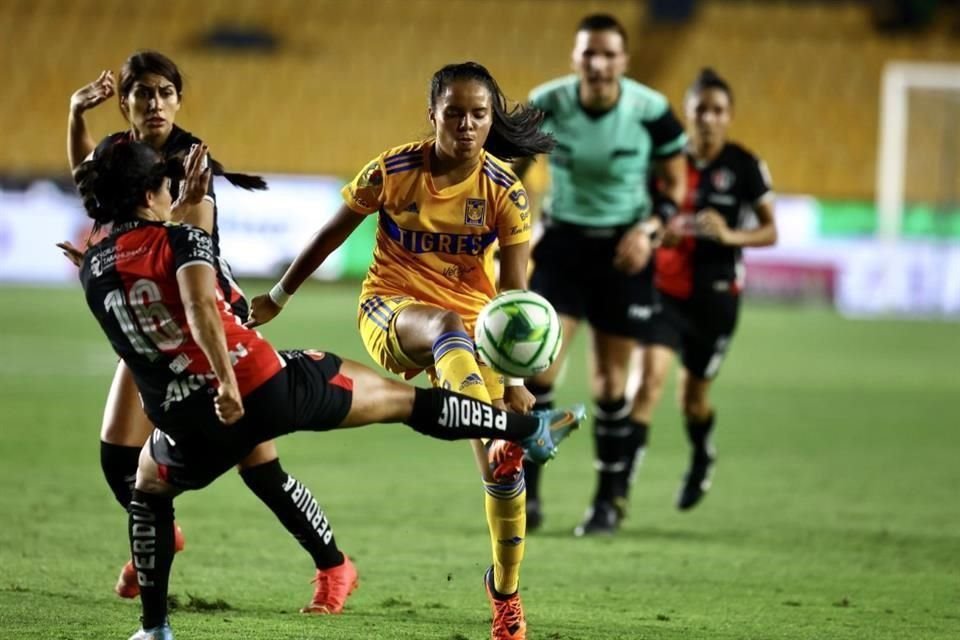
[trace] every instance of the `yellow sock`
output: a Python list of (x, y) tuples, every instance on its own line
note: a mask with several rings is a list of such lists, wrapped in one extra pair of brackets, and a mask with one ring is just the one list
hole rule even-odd
[(519, 584), (519, 572), (525, 548), (526, 511), (525, 506), (525, 487), (522, 474), (519, 479), (509, 485), (492, 483), (486, 483), (485, 508), (491, 537), (494, 565), (494, 587), (498, 593), (508, 595), (517, 591)]
[(489, 404), (491, 400), (477, 363), (472, 341), (467, 334), (460, 332), (451, 332), (441, 336), (433, 345), (434, 365), (439, 384), (442, 388), (463, 394)]
[[(508, 595), (517, 591), (519, 582), (519, 569), (524, 554), (526, 521), (525, 504), (525, 485), (522, 473), (520, 478), (505, 484), (485, 483), (485, 509), (492, 546), (494, 573), (494, 588), (501, 594)], [(433, 344), (434, 362), (439, 386), (488, 403), (492, 402), (477, 364), (471, 339), (465, 333), (452, 332), (443, 335)]]

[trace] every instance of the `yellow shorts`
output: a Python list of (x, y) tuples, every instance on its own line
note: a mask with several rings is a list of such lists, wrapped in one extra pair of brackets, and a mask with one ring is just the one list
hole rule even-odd
[[(361, 300), (358, 313), (358, 322), (362, 341), (370, 357), (386, 370), (410, 379), (425, 370), (433, 386), (439, 386), (433, 367), (418, 364), (405, 354), (401, 348), (395, 330), (395, 319), (402, 309), (415, 304), (425, 304), (411, 297), (403, 296), (382, 297), (374, 295)], [(491, 400), (501, 400), (504, 394), (504, 377), (478, 360), (478, 366)]]

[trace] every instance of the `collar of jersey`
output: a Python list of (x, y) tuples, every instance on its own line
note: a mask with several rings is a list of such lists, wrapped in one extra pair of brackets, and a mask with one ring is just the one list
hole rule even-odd
[(431, 170), (432, 155), (433, 147), (436, 141), (431, 141), (424, 146), (424, 162), (423, 179), (429, 193), (433, 196), (443, 198), (455, 197), (470, 189), (475, 182), (476, 177), (481, 169), (486, 158), (486, 150), (481, 150), (479, 161), (473, 171), (465, 178), (460, 182), (451, 185), (442, 189), (437, 189), (433, 182)]

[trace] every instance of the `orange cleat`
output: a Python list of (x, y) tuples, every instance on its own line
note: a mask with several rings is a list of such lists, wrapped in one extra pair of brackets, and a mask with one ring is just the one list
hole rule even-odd
[(316, 586), (313, 598), (310, 604), (300, 610), (301, 613), (310, 614), (341, 614), (347, 597), (359, 586), (358, 573), (355, 566), (349, 558), (344, 553), (344, 563), (338, 566), (323, 570), (318, 569), (314, 581)]
[[(133, 565), (132, 561), (128, 561), (122, 569), (114, 589), (115, 593), (121, 598), (130, 599), (137, 598), (140, 594), (140, 590), (137, 577), (137, 573)], [(181, 529), (178, 525), (174, 524), (174, 536), (175, 554), (183, 551), (185, 547), (185, 538)]]
[(520, 597), (518, 592), (506, 597), (496, 594), (493, 583), (493, 569), (491, 566), (484, 575), (484, 582), (488, 598), (490, 602), (493, 615), (491, 631), (491, 640), (526, 640), (526, 625), (524, 613)]

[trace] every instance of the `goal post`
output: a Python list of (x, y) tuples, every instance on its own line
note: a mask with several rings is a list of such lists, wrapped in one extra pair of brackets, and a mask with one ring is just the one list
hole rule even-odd
[[(960, 117), (960, 64), (909, 62), (889, 62), (884, 69), (881, 88), (875, 198), (877, 215), (877, 234), (880, 239), (889, 243), (895, 242), (901, 234), (906, 203), (910, 198), (907, 187), (908, 163), (911, 143), (909, 139), (916, 132), (911, 132), (911, 92), (918, 91), (948, 93), (957, 92), (957, 110), (949, 115), (950, 127), (955, 128)], [(944, 156), (943, 149), (932, 149), (928, 151), (934, 162)], [(956, 140), (939, 140), (941, 146), (954, 144)], [(960, 148), (953, 155), (960, 156)]]

